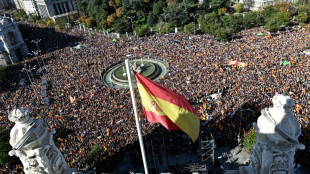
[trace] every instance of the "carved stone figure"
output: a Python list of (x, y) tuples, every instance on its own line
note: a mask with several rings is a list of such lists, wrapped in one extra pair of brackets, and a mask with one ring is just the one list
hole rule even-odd
[(9, 116), (9, 120), (16, 123), (15, 124), (10, 133), (10, 144), (13, 149), (9, 153), (10, 156), (16, 155), (15, 156), (19, 157), (24, 167), (24, 172), (27, 174), (58, 174), (71, 173), (75, 170), (68, 168), (67, 164), (64, 158), (59, 150), (55, 145), (52, 139), (55, 129), (49, 132), (44, 122), (40, 119), (34, 119), (29, 116), (29, 108), (19, 108), (15, 108), (10, 112)]
[(273, 97), (272, 101), (274, 105), (272, 108), (265, 108), (261, 111), (262, 115), (258, 119), (257, 123), (252, 124), (256, 127), (257, 141), (252, 151), (251, 160), (250, 166), (244, 167), (240, 167), (240, 172), (244, 174), (248, 173), (249, 174), (253, 173), (258, 174), (284, 174), (293, 173), (294, 169), (294, 158), (295, 152), (298, 148), (302, 150), (306, 147), (298, 142), (298, 137), (300, 136), (301, 132), (300, 124), (296, 118), (291, 111), (291, 109), (294, 105), (294, 100), (286, 95), (277, 95)]

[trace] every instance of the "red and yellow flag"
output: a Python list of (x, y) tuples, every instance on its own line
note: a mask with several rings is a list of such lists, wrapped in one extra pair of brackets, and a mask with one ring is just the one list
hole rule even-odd
[(184, 131), (194, 142), (198, 139), (199, 135), (200, 125), (200, 121), (197, 112), (183, 96), (176, 93), (147, 78), (138, 73), (135, 73), (138, 88), (142, 102), (144, 114), (147, 120), (152, 123), (160, 123), (169, 130), (175, 130), (180, 129)]

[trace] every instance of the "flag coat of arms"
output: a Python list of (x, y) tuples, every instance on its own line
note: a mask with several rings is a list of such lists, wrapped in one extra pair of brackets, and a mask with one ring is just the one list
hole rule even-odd
[(149, 122), (156, 123), (160, 123), (169, 130), (176, 130), (180, 129), (186, 133), (194, 142), (198, 139), (199, 135), (200, 127), (200, 120), (197, 112), (183, 96), (176, 93), (149, 79), (145, 77), (140, 74), (135, 72), (135, 75), (139, 92), (141, 97), (144, 114), (146, 118)]

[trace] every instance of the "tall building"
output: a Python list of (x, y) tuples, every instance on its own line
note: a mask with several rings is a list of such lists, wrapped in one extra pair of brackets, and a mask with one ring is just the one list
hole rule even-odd
[(265, 6), (274, 5), (276, 2), (280, 2), (295, 3), (296, 0), (278, 0), (280, 1), (276, 0), (232, 0), (232, 1), (237, 3), (238, 2), (243, 4), (246, 9), (253, 10), (257, 10), (260, 8), (258, 7)]
[(66, 16), (70, 13), (74, 13), (77, 11), (77, 7), (76, 2), (75, 0), (13, 0), (16, 5), (17, 9), (23, 9), (28, 14), (34, 14), (39, 16), (42, 18), (47, 17), (51, 18), (55, 18), (59, 17)]
[(0, 65), (5, 65), (13, 63), (11, 62), (16, 62), (20, 60), (25, 56), (28, 54), (28, 49), (22, 37), (18, 27), (16, 23), (11, 18), (7, 17), (0, 16)]

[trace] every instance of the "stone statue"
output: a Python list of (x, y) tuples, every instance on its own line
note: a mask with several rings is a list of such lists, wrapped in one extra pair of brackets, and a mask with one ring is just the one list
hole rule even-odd
[(138, 72), (136, 73), (141, 73), (142, 71), (141, 66), (138, 66), (136, 63), (136, 62), (132, 65), (131, 63), (130, 66), (131, 70)]
[(271, 174), (275, 173), (280, 174), (284, 174), (293, 173), (294, 169), (294, 159), (295, 151), (298, 149), (304, 150), (305, 146), (297, 141), (301, 133), (301, 129), (300, 124), (296, 118), (291, 111), (291, 109), (294, 105), (294, 100), (286, 95), (275, 95), (272, 100), (274, 106), (271, 108), (265, 108), (261, 111), (262, 115), (258, 119), (257, 123), (252, 124), (256, 127), (257, 141), (252, 151), (250, 166), (246, 166), (240, 167), (240, 172), (244, 174)]
[(67, 164), (64, 158), (59, 150), (55, 145), (52, 139), (55, 129), (49, 132), (45, 124), (42, 119), (34, 119), (29, 116), (29, 109), (20, 107), (18, 108), (15, 107), (9, 114), (9, 120), (15, 123), (15, 124), (10, 133), (10, 140), (9, 142), (13, 149), (9, 153), (10, 156), (16, 155), (15, 156), (19, 157), (24, 167), (24, 172), (27, 174), (64, 174), (71, 173), (75, 170), (68, 168)]

